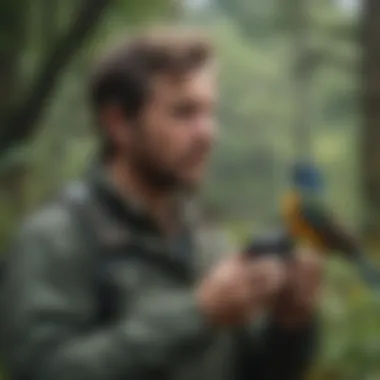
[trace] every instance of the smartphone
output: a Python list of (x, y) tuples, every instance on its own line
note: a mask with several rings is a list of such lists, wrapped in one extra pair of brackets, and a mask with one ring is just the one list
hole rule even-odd
[(265, 255), (277, 255), (285, 259), (291, 256), (295, 246), (295, 244), (289, 233), (283, 229), (279, 229), (275, 231), (272, 231), (262, 236), (257, 237), (252, 239), (246, 246), (244, 252), (248, 255), (252, 257), (257, 257)]

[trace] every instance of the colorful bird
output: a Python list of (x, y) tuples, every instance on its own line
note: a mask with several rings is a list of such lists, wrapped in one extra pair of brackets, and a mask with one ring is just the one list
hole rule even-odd
[(337, 219), (331, 210), (328, 209), (323, 201), (323, 192), (324, 188), (322, 178), (319, 172), (315, 166), (311, 164), (298, 164), (294, 167), (292, 182), (292, 190), (289, 196), (285, 199), (283, 207), (283, 220), (290, 234), (295, 241), (306, 244), (323, 252), (335, 252), (340, 254), (346, 259), (355, 264), (358, 268), (365, 281), (371, 286), (380, 287), (380, 273), (367, 259), (365, 253), (357, 240)]
[(321, 252), (335, 252), (340, 254), (351, 262), (356, 265), (363, 278), (369, 286), (380, 290), (380, 273), (367, 259), (365, 253), (356, 239), (338, 222), (332, 212), (327, 209), (323, 201), (323, 180), (318, 170), (311, 164), (297, 164), (293, 171), (291, 191), (284, 199), (282, 212), (283, 222), (283, 227), (278, 230), (256, 238), (246, 247), (247, 254), (257, 256), (271, 254), (276, 254), (285, 259), (290, 258), (297, 244), (305, 244)]

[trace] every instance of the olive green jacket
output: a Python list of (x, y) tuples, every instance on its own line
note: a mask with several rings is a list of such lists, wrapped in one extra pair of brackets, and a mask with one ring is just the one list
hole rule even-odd
[[(209, 380), (300, 379), (308, 365), (313, 353), (315, 325), (311, 324), (301, 331), (285, 331), (269, 321), (258, 333), (246, 326), (238, 329), (216, 329), (206, 323), (198, 309), (194, 296), (194, 286), (210, 267), (213, 260), (200, 260), (191, 235), (192, 228), (185, 222), (182, 234), (172, 241), (168, 241), (161, 236), (157, 227), (142, 208), (124, 202), (106, 180), (105, 174), (100, 171), (71, 186), (54, 200), (25, 221), (16, 239), (4, 279), (2, 321), (2, 341), (7, 369), (15, 380)], [(86, 220), (74, 205), (86, 205)]]

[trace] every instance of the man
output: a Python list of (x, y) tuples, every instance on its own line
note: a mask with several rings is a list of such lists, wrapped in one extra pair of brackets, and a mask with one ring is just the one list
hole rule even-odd
[[(316, 294), (319, 284), (320, 266), (313, 261), (297, 260), (288, 267), (274, 258), (249, 260), (242, 254), (230, 255), (213, 266), (203, 267), (196, 265), (198, 254), (192, 243), (193, 222), (187, 205), (203, 179), (206, 160), (215, 137), (216, 71), (212, 47), (202, 36), (170, 29), (136, 37), (108, 54), (95, 68), (91, 81), (91, 100), (104, 147), (99, 161), (80, 183), (69, 187), (63, 194), (25, 222), (16, 241), (5, 281), (4, 343), (6, 350), (6, 364), (14, 379), (33, 380), (116, 380), (120, 379), (163, 380), (301, 379), (309, 363), (314, 345)], [(269, 311), (268, 323), (257, 333), (248, 327), (265, 311)]]

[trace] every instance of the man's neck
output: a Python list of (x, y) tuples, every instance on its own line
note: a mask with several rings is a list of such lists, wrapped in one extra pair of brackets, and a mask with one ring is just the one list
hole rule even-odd
[(177, 224), (174, 211), (175, 195), (171, 192), (158, 189), (153, 187), (143, 179), (143, 177), (132, 167), (121, 160), (115, 159), (108, 164), (108, 170), (110, 174), (110, 179), (120, 193), (126, 200), (142, 204), (166, 234), (173, 234)]

